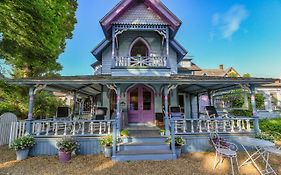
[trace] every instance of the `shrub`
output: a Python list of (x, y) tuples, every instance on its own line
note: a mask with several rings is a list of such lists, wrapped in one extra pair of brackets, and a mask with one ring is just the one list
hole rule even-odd
[(63, 138), (57, 142), (57, 146), (59, 151), (63, 151), (68, 153), (72, 153), (72, 152), (77, 150), (79, 147), (78, 141), (77, 143), (73, 138), (69, 137), (65, 137)]
[(126, 128), (126, 130), (122, 130), (120, 133), (121, 136), (128, 137), (129, 136), (129, 132)]
[(276, 141), (275, 140), (274, 136), (269, 133), (263, 132), (255, 136), (256, 138), (266, 140), (272, 142)]
[(234, 110), (230, 111), (230, 115), (231, 114), (235, 116), (242, 116), (249, 117), (254, 116), (252, 114), (252, 110)]
[(279, 119), (266, 119), (260, 120), (260, 129), (264, 132), (274, 132), (281, 133), (281, 118), (277, 118)]
[[(185, 144), (185, 140), (181, 137), (180, 136), (176, 136), (175, 139), (175, 146), (183, 146)], [(166, 141), (166, 143), (171, 144), (172, 141), (170, 136)]]
[(16, 150), (21, 150), (28, 149), (35, 145), (35, 141), (34, 137), (30, 135), (26, 135), (26, 136), (21, 137), (17, 139), (11, 144), (10, 148), (15, 150), (18, 151)]
[(109, 136), (102, 137), (100, 140), (100, 145), (107, 147), (112, 147), (113, 143), (113, 140), (112, 135), (107, 135)]

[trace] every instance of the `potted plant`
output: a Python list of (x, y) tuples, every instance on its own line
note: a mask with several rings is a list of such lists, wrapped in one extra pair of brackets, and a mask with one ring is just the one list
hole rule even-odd
[[(177, 157), (180, 157), (181, 155), (182, 150), (182, 146), (185, 144), (185, 140), (181, 137), (180, 136), (176, 136), (175, 139), (176, 154)], [(170, 144), (171, 147), (171, 137), (169, 137), (166, 142)]]
[(123, 130), (120, 132), (121, 138), (124, 143), (128, 143), (129, 141), (129, 132), (126, 128), (125, 130)]
[(104, 153), (105, 157), (109, 158), (109, 156), (110, 158), (112, 154), (112, 150), (113, 140), (112, 135), (107, 135), (109, 136), (102, 137), (100, 140), (100, 146), (101, 144), (104, 148)]
[(163, 136), (165, 136), (165, 129), (161, 129), (160, 131), (160, 135)]
[(58, 152), (59, 160), (61, 163), (65, 163), (69, 161), (71, 158), (71, 154), (76, 151), (79, 147), (78, 141), (77, 143), (73, 138), (69, 137), (65, 137), (63, 138), (57, 142)]
[(10, 148), (15, 150), (16, 152), (17, 160), (21, 160), (19, 161), (26, 159), (28, 156), (30, 148), (35, 145), (35, 140), (33, 136), (29, 135), (26, 135), (17, 139), (11, 144)]

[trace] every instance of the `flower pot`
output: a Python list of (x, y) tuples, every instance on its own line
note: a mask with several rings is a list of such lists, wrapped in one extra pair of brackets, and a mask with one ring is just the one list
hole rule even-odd
[(161, 132), (160, 134), (161, 136), (165, 136), (165, 132)]
[(129, 138), (127, 137), (123, 137), (121, 138), (123, 143), (128, 143), (129, 142)]
[(109, 158), (112, 157), (112, 147), (105, 147), (104, 149), (104, 153), (105, 157)]
[(29, 148), (26, 149), (21, 150), (17, 150), (16, 152), (17, 160), (19, 160), (19, 161), (27, 159), (29, 151)]
[(71, 158), (71, 153), (70, 152), (60, 151), (58, 152), (59, 160), (61, 163), (65, 163), (69, 161)]
[(176, 146), (176, 151), (175, 149), (177, 158), (179, 158), (181, 155), (182, 150), (182, 146)]

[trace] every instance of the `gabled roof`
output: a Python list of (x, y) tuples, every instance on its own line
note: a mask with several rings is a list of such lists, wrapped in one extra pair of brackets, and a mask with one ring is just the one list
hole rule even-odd
[(106, 36), (108, 36), (108, 32), (109, 32), (112, 26), (112, 23), (116, 21), (133, 6), (137, 5), (137, 3), (142, 3), (148, 7), (156, 14), (160, 17), (160, 19), (169, 25), (172, 32), (176, 33), (180, 26), (182, 22), (159, 0), (122, 0), (108, 13), (100, 20), (100, 23)]
[(238, 77), (241, 77), (241, 75), (232, 67), (226, 69), (225, 70), (223, 69), (203, 69), (200, 71), (198, 71), (194, 74), (197, 75), (212, 76), (228, 77), (227, 76), (228, 74), (233, 71), (238, 74)]
[(163, 25), (168, 25), (162, 18), (151, 9), (146, 6), (145, 4), (141, 3), (138, 4), (132, 8), (128, 9), (125, 13), (112, 23), (115, 24), (136, 24), (140, 25), (144, 24)]

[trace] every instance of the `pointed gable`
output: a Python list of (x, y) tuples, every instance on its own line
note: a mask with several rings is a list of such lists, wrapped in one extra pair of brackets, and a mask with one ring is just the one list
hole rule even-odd
[[(165, 24), (168, 24), (173, 34), (175, 35), (175, 34), (181, 25), (182, 22), (159, 0), (122, 0), (107, 14), (100, 21), (100, 23), (106, 35), (106, 37), (111, 28), (113, 23), (119, 20), (126, 14), (132, 17), (137, 14), (135, 13), (137, 12), (131, 12), (131, 14), (127, 11), (130, 9), (140, 3), (144, 5), (149, 8), (143, 8), (144, 6), (139, 6), (139, 10), (143, 13), (144, 12), (148, 12), (147, 10), (149, 10), (149, 12), (147, 16), (145, 16), (148, 21), (150, 21), (152, 17), (155, 19), (154, 17), (156, 17), (156, 21), (153, 22), (165, 22)], [(123, 20), (125, 20), (124, 17)], [(154, 15), (157, 14), (156, 16)]]
[(151, 8), (147, 7), (144, 3), (140, 3), (139, 1), (139, 3), (129, 9), (120, 17), (115, 21), (114, 20), (113, 24), (146, 24), (163, 25), (167, 25), (167, 23), (163, 20), (162, 20), (160, 16), (154, 12)]

